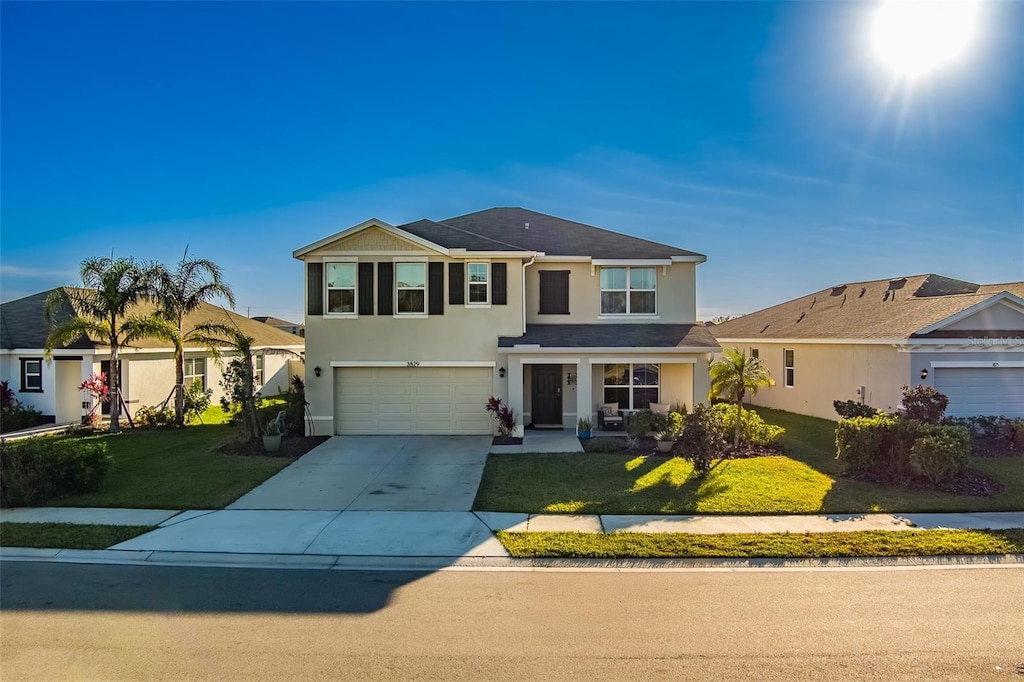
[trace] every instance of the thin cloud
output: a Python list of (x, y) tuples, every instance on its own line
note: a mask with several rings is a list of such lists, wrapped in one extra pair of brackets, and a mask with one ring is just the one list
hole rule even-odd
[(28, 279), (34, 279), (73, 278), (77, 276), (77, 272), (70, 270), (63, 270), (28, 267), (11, 264), (0, 264), (0, 275), (11, 277), (16, 277)]

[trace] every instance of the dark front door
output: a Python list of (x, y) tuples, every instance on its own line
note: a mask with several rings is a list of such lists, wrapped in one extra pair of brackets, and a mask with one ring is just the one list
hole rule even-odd
[(562, 399), (561, 390), (562, 386), (561, 365), (532, 365), (532, 422), (538, 426), (553, 426), (562, 427)]

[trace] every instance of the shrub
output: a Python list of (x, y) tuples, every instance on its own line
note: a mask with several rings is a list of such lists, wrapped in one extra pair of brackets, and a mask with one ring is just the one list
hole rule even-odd
[[(766, 446), (775, 443), (785, 432), (784, 428), (765, 422), (758, 413), (752, 410), (745, 409), (742, 416), (741, 433), (741, 441), (752, 444)], [(709, 410), (721, 424), (722, 431), (729, 434), (735, 430), (738, 407), (734, 404), (724, 403), (718, 403)]]
[(293, 375), (290, 380), (290, 388), (281, 394), (285, 399), (284, 433), (288, 435), (296, 435), (301, 436), (305, 435), (305, 421), (308, 404), (305, 398), (305, 389), (303, 379), (298, 375)]
[(513, 410), (502, 403), (501, 399), (491, 396), (488, 401), (485, 407), (486, 411), (490, 412), (497, 423), (500, 435), (506, 437), (510, 436), (516, 428), (516, 418)]
[(971, 445), (970, 434), (966, 428), (958, 426), (932, 426), (923, 431), (910, 450), (910, 461), (913, 467), (935, 485), (952, 476), (963, 472), (967, 465)]
[(37, 426), (43, 423), (42, 413), (34, 408), (25, 406), (17, 400), (7, 381), (1, 381), (0, 386), (0, 433), (7, 433)]
[(900, 420), (896, 415), (877, 414), (871, 417), (856, 417), (840, 420), (836, 432), (837, 459), (844, 463), (847, 469), (854, 472), (875, 471), (884, 471), (892, 473), (901, 473), (907, 470), (906, 448), (901, 441), (901, 432), (906, 432), (906, 427), (900, 428)]
[(657, 430), (655, 438), (660, 441), (672, 441), (677, 439), (681, 433), (684, 426), (684, 418), (682, 414), (678, 412), (671, 412), (666, 415), (660, 415), (664, 418), (660, 429)]
[(948, 406), (948, 397), (931, 387), (920, 385), (912, 389), (907, 386), (902, 386), (902, 398), (901, 402), (903, 414), (906, 418), (933, 424), (939, 424)]
[(842, 401), (834, 400), (833, 403), (834, 409), (841, 418), (866, 417), (870, 417), (877, 414), (878, 410), (866, 404), (851, 400)]
[(942, 420), (942, 424), (962, 426), (968, 429), (973, 438), (991, 438), (1003, 441), (1013, 450), (1024, 448), (1024, 419), (999, 416), (973, 416), (971, 417), (947, 417)]
[(33, 438), (11, 443), (0, 443), (0, 507), (32, 505), (56, 495), (71, 494), (93, 491), (101, 487), (110, 466), (106, 443), (97, 441), (59, 440), (51, 438)]
[(139, 428), (148, 429), (162, 429), (175, 427), (175, 416), (173, 410), (169, 409), (160, 409), (158, 406), (146, 407), (145, 406), (136, 411), (134, 418), (135, 426)]
[(713, 459), (720, 454), (726, 446), (726, 440), (721, 421), (714, 416), (712, 409), (702, 404), (694, 405), (692, 413), (687, 417), (678, 441), (685, 457), (693, 463), (694, 469), (701, 476), (706, 474), (710, 469)]
[(193, 418), (201, 421), (201, 415), (210, 407), (213, 393), (213, 389), (204, 389), (202, 381), (195, 380), (185, 388), (183, 396), (183, 411), (186, 421)]

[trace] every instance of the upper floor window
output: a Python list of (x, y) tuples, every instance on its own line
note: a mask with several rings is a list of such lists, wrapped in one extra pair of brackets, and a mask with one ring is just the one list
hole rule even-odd
[(784, 386), (791, 387), (795, 386), (795, 354), (793, 349), (784, 349), (784, 367), (785, 379)]
[(419, 262), (417, 263), (396, 263), (396, 287), (397, 313), (404, 314), (413, 313), (426, 314), (426, 263)]
[(469, 280), (468, 284), (469, 290), (468, 302), (471, 304), (485, 304), (489, 302), (489, 263), (469, 263), (468, 268)]
[(653, 315), (656, 311), (656, 269), (652, 267), (605, 267), (600, 270), (601, 302), (601, 314), (640, 314)]
[(21, 392), (42, 392), (42, 359), (36, 358), (30, 359), (24, 357), (21, 361)]
[(183, 362), (184, 372), (184, 378), (183, 385), (187, 387), (191, 386), (194, 382), (199, 381), (203, 389), (206, 389), (205, 375), (206, 361), (206, 357), (197, 357), (195, 358), (185, 358)]
[(340, 314), (354, 314), (356, 310), (356, 263), (327, 263), (327, 313)]

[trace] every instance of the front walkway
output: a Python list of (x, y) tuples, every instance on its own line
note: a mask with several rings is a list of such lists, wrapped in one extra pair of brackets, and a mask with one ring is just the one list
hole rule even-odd
[(529, 429), (524, 431), (523, 443), (519, 445), (499, 445), (491, 446), (490, 452), (496, 454), (547, 453), (580, 453), (585, 452), (578, 438), (573, 430), (543, 429)]

